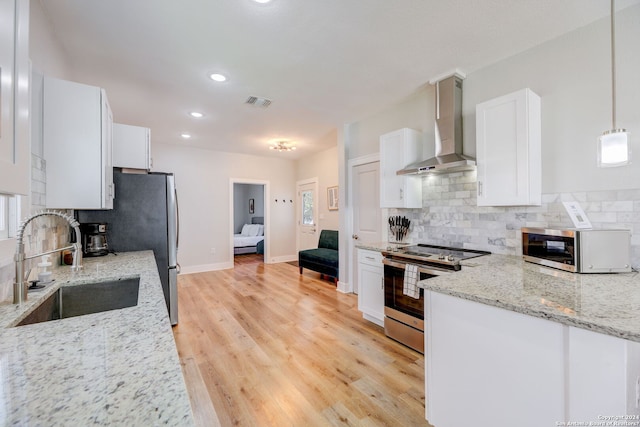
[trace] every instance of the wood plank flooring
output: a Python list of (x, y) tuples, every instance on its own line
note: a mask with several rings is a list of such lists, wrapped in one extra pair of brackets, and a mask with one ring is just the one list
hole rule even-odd
[(387, 338), (382, 328), (363, 319), (357, 308), (357, 296), (338, 293), (331, 281), (319, 279), (319, 274), (306, 270), (301, 277), (296, 267), (286, 263), (264, 265), (260, 257), (244, 258), (233, 269), (179, 276), (180, 323), (173, 329), (197, 426), (429, 426), (424, 417), (424, 359), (422, 355)]

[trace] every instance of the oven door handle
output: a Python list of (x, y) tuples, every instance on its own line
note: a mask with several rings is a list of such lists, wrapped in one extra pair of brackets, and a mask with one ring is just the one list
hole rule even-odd
[[(419, 264), (414, 264), (418, 266), (418, 272), (437, 276), (442, 275), (449, 274), (453, 272), (453, 271), (430, 266), (429, 267)], [(385, 258), (383, 258), (383, 264), (388, 266), (393, 267), (404, 270), (407, 262), (400, 262)]]

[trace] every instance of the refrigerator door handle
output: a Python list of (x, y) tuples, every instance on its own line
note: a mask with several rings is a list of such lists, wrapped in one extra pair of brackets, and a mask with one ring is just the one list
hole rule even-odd
[(175, 180), (173, 175), (167, 175), (167, 189), (166, 189), (167, 205), (168, 235), (169, 251), (168, 255), (169, 267), (174, 267), (177, 265), (178, 235), (179, 219), (178, 221), (177, 191), (175, 185)]
[(177, 189), (174, 189), (175, 197), (176, 218), (176, 251), (177, 253), (179, 247), (180, 233), (179, 209), (179, 205), (178, 198)]

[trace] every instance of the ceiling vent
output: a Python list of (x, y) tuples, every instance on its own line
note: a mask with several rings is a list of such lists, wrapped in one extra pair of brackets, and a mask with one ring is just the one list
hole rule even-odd
[(249, 96), (245, 102), (245, 103), (251, 105), (258, 107), (265, 108), (269, 107), (272, 102), (271, 100), (264, 98), (252, 96)]

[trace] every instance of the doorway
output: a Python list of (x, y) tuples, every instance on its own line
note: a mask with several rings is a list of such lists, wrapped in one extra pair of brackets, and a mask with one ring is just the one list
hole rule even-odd
[(268, 202), (269, 186), (267, 181), (260, 181), (244, 179), (230, 179), (230, 253), (233, 261), (237, 261), (242, 257), (255, 260), (259, 258), (264, 262), (268, 259), (269, 243), (269, 209)]
[(306, 180), (298, 181), (296, 195), (297, 199), (296, 218), (296, 224), (297, 228), (296, 237), (297, 250), (299, 251), (308, 249), (317, 248), (319, 231), (318, 228), (318, 212), (319, 208), (318, 197), (318, 178), (311, 178)]
[(379, 200), (380, 188), (379, 161), (379, 154), (350, 160), (348, 170), (350, 186), (349, 191), (349, 200), (351, 200), (351, 239), (349, 239), (349, 255), (352, 261), (350, 272), (350, 283), (352, 283), (352, 291), (357, 294), (359, 285), (357, 274), (357, 251), (356, 244), (384, 241), (382, 234), (382, 211)]

